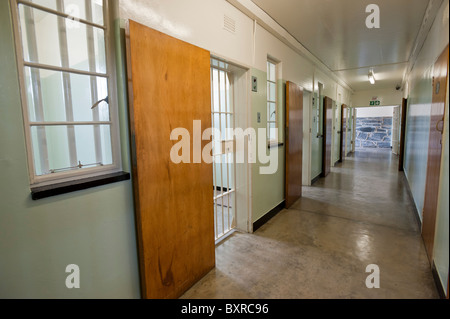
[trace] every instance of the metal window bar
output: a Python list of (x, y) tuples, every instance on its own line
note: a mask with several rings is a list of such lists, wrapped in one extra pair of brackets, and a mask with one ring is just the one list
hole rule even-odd
[[(69, 59), (68, 46), (66, 22), (62, 17), (57, 18), (58, 26), (58, 31), (60, 44), (61, 64), (63, 68), (69, 68)], [(65, 106), (66, 120), (68, 122), (74, 122), (74, 117), (72, 95), (72, 90), (70, 74), (63, 71), (62, 75)], [(67, 134), (69, 154), (70, 166), (76, 166), (78, 162), (78, 158), (76, 146), (76, 140), (75, 127), (72, 125), (67, 125)], [(56, 6), (58, 11), (64, 12), (65, 9), (63, 0), (56, 0)]]
[(24, 60), (23, 65), (32, 68), (43, 69), (53, 71), (62, 72), (66, 72), (80, 75), (93, 76), (98, 77), (109, 78), (109, 74), (106, 73), (92, 72), (87, 71), (79, 70), (72, 68), (66, 68), (55, 66), (38, 63), (25, 61)]
[[(25, 18), (29, 23), (25, 23), (26, 27), (27, 40), (30, 60), (38, 60), (38, 53), (36, 35), (34, 14), (31, 8), (23, 6)], [(39, 69), (30, 68), (32, 88), (32, 92), (35, 110), (36, 118), (37, 121), (44, 121), (44, 116), (42, 94), (41, 88), (40, 73)], [(40, 127), (37, 132), (39, 143), (38, 147), (39, 151), (39, 157), (40, 169), (42, 173), (48, 173), (49, 171), (48, 149), (46, 139), (46, 132), (45, 127)], [(36, 167), (34, 173), (36, 175)]]
[[(94, 39), (94, 29), (89, 27), (86, 28), (87, 38), (87, 42), (89, 65), (89, 71), (94, 72), (96, 71), (95, 46)], [(96, 161), (102, 163), (103, 159), (101, 137), (101, 130), (99, 125), (94, 125), (94, 139), (95, 149)], [(97, 78), (91, 75), (90, 80), (91, 94), (91, 98), (92, 104), (99, 100), (98, 96), (97, 85)], [(92, 4), (91, 0), (85, 0), (86, 13), (86, 17), (89, 21), (93, 19)], [(99, 112), (99, 108), (97, 107), (92, 110), (93, 116), (93, 121), (99, 121), (100, 117)]]

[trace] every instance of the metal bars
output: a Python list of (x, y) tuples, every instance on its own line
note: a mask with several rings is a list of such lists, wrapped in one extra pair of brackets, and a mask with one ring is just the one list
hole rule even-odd
[(212, 111), (212, 118), (213, 128), (220, 130), (220, 136), (217, 136), (218, 131), (213, 131), (213, 145), (214, 191), (214, 203), (215, 237), (216, 241), (222, 238), (235, 228), (236, 216), (235, 176), (235, 157), (234, 148), (224, 147), (225, 143), (234, 143), (234, 137), (230, 134), (234, 128), (234, 114), (233, 91), (229, 74), (224, 67), (220, 67), (221, 62), (215, 61), (211, 65)]

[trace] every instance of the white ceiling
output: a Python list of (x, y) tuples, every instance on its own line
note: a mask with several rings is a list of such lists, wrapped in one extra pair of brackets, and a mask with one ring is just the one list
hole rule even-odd
[[(354, 91), (393, 87), (401, 83), (428, 5), (428, 0), (280, 0), (251, 0), (284, 28), (315, 56), (325, 64), (351, 87)], [(373, 3), (380, 7), (380, 29), (368, 29), (365, 24), (366, 18), (370, 14), (366, 12), (366, 6)], [(368, 80), (368, 73), (371, 66), (375, 71), (376, 85), (371, 85)]]

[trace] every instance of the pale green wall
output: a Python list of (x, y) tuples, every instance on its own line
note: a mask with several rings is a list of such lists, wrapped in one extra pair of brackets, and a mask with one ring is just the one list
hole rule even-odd
[[(408, 110), (406, 128), (406, 143), (404, 165), (408, 183), (411, 189), (418, 212), (421, 216), (423, 210), (427, 168), (430, 121), (430, 111), (432, 99), (432, 79), (434, 63), (449, 43), (449, 21), (448, 17), (449, 7), (449, 0), (444, 0), (439, 10), (418, 57), (414, 62), (414, 67), (411, 71), (408, 80), (409, 93), (408, 98)], [(442, 288), (446, 291), (448, 278), (449, 264), (449, 174), (448, 162), (449, 156), (448, 147), (448, 96), (447, 94), (446, 112), (443, 141), (443, 156), (441, 166), (440, 186), (436, 225), (436, 231), (434, 245), (434, 255), (433, 260), (442, 283)]]
[[(0, 298), (136, 298), (140, 297), (131, 181), (122, 182), (36, 201), (31, 200), (28, 174), (26, 150), (17, 70), (15, 60), (9, 1), (0, 1), (0, 63), (2, 70), (0, 77), (0, 94), (1, 98), (0, 117), (0, 268)], [(65, 287), (66, 266), (73, 263), (80, 266), (81, 274), (81, 288), (70, 290)], [(129, 154), (127, 139), (123, 137), (122, 144), (125, 154)], [(127, 136), (127, 126), (121, 126), (121, 137)], [(126, 123), (126, 119), (121, 118), (121, 124)], [(119, 113), (124, 114), (123, 108)]]
[(411, 91), (408, 100), (406, 127), (404, 167), (405, 174), (408, 180), (409, 184), (420, 219), (422, 220), (422, 213), (424, 202), (426, 179), (428, 155), (430, 113), (430, 109), (432, 100), (432, 77), (430, 68)]
[[(252, 217), (253, 223), (274, 208), (284, 200), (284, 187), (285, 165), (285, 148), (282, 146), (277, 148), (278, 154), (278, 169), (276, 173), (272, 175), (261, 175), (259, 171), (261, 164), (258, 162), (252, 165)], [(266, 127), (267, 119), (267, 88), (266, 84), (267, 78), (267, 73), (253, 68), (250, 73), (258, 78), (258, 93), (252, 92), (252, 104), (251, 119), (252, 127), (256, 129)], [(280, 131), (284, 127), (285, 83), (284, 81), (278, 81), (278, 97), (277, 110), (278, 114)], [(257, 113), (261, 112), (261, 123), (257, 123)], [(283, 137), (280, 136), (281, 142)]]

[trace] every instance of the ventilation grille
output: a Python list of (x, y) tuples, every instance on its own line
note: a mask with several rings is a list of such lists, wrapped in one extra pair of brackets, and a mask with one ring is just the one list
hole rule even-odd
[(236, 33), (236, 21), (228, 16), (226, 15), (224, 15), (224, 29), (234, 34)]

